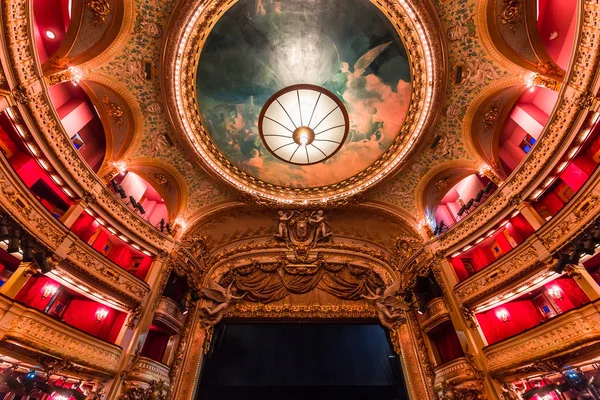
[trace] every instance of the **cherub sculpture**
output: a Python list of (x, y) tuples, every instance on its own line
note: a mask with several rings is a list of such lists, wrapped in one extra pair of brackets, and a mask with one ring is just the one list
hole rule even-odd
[(294, 216), (294, 211), (284, 212), (286, 211), (278, 211), (279, 220), (278, 225), (278, 232), (274, 236), (278, 239), (286, 240), (288, 233), (288, 221)]
[(405, 302), (397, 297), (401, 291), (402, 285), (402, 278), (398, 278), (398, 280), (384, 290), (383, 288), (378, 288), (374, 294), (368, 287), (367, 289), (370, 295), (371, 296), (362, 295), (363, 298), (373, 301), (377, 311), (381, 324), (385, 327), (391, 330), (396, 328), (400, 325), (405, 322), (405, 317), (403, 313), (409, 309)]
[(312, 213), (309, 220), (313, 223), (317, 225), (316, 230), (316, 234), (315, 241), (324, 240), (331, 236), (332, 232), (328, 229), (328, 225), (325, 219), (323, 210), (319, 210)]
[(504, 383), (502, 387), (502, 395), (505, 400), (522, 400), (523, 398), (521, 394), (512, 383)]
[(230, 306), (236, 301), (240, 300), (246, 295), (238, 296), (234, 295), (235, 288), (233, 286), (234, 282), (232, 281), (226, 289), (209, 277), (208, 286), (202, 287), (201, 289), (202, 295), (218, 304), (211, 308), (206, 306), (201, 308), (200, 310), (203, 317), (203, 322), (207, 325), (212, 326), (220, 322)]

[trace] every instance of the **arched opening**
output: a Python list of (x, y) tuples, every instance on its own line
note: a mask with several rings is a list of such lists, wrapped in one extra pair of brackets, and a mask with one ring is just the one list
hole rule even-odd
[(50, 86), (49, 91), (50, 97), (65, 130), (75, 147), (94, 172), (98, 172), (104, 161), (106, 152), (106, 137), (104, 127), (100, 117), (96, 109), (88, 95), (80, 86), (73, 82), (66, 82), (59, 84)]
[(577, 26), (577, 0), (536, 0), (537, 4), (537, 26), (543, 43), (548, 54), (556, 64), (564, 70), (568, 68), (569, 62), (574, 46), (574, 39)]
[(40, 63), (43, 64), (58, 51), (65, 39), (71, 20), (72, 4), (73, 0), (33, 0), (34, 30), (35, 43)]
[(512, 173), (534, 146), (541, 134), (558, 99), (558, 92), (541, 87), (533, 87), (523, 92), (510, 111), (501, 129), (497, 134), (498, 138), (494, 140), (497, 151), (497, 156), (506, 175)]
[(164, 194), (159, 193), (159, 190), (164, 193), (164, 189), (158, 189), (141, 176), (131, 171), (127, 171), (115, 177), (111, 184), (116, 194), (132, 208), (138, 214), (152, 225), (159, 227), (163, 226), (165, 231), (170, 220), (170, 214), (164, 198)]
[(471, 174), (461, 180), (447, 191), (435, 208), (435, 221), (436, 225), (435, 232), (437, 234), (442, 233), (455, 223), (459, 221), (466, 216), (476, 208), (483, 202), (496, 190), (497, 186), (486, 177), (482, 177), (477, 174)]
[(216, 327), (210, 351), (206, 358), (196, 399), (211, 400), (242, 398), (254, 400), (287, 399), (323, 399), (342, 398), (350, 400), (376, 399), (385, 400), (408, 399), (399, 359), (394, 352), (384, 329), (377, 325), (344, 321), (339, 323), (316, 323), (302, 324), (280, 323), (225, 323)]

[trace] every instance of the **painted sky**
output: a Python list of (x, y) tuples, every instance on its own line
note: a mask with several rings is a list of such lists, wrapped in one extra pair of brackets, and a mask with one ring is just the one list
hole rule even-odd
[[(197, 96), (202, 118), (216, 145), (235, 165), (256, 178), (278, 185), (295, 188), (319, 187), (344, 180), (367, 168), (387, 150), (397, 135), (407, 114), (411, 91), (409, 66), (404, 46), (391, 24), (377, 8), (367, 0), (239, 0), (217, 23), (210, 34), (200, 56), (197, 78)], [(350, 129), (346, 142), (337, 154), (322, 163), (306, 166), (291, 165), (276, 158), (262, 145), (257, 124), (261, 108), (274, 93), (288, 86), (303, 83), (325, 87), (341, 99), (349, 113)]]

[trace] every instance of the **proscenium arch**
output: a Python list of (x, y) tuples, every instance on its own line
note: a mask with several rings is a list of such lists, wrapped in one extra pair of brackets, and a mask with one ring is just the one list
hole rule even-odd
[[(173, 223), (180, 213), (187, 208), (189, 192), (187, 184), (184, 178), (178, 170), (173, 166), (161, 160), (150, 158), (137, 158), (129, 161), (127, 165), (127, 170), (138, 175), (148, 182), (152, 184), (153, 188), (162, 196), (165, 201), (171, 223)], [(157, 172), (165, 175), (168, 179), (169, 184), (174, 185), (170, 189), (162, 186), (152, 177), (152, 172)]]

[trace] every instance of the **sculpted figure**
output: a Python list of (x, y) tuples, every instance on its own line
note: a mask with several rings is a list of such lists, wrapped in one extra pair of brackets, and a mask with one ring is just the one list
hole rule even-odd
[(368, 287), (367, 289), (370, 295), (371, 296), (363, 295), (361, 297), (374, 302), (380, 321), (384, 327), (391, 329), (395, 329), (405, 321), (405, 318), (403, 312), (408, 310), (409, 308), (404, 302), (397, 297), (400, 292), (402, 284), (402, 279), (398, 277), (398, 280), (384, 290), (382, 288), (378, 288), (374, 294)]
[(505, 400), (521, 400), (523, 399), (520, 393), (515, 387), (513, 384), (509, 383), (504, 383), (502, 387), (502, 396), (503, 396)]
[(312, 213), (309, 220), (313, 223), (317, 225), (316, 235), (315, 240), (318, 241), (327, 238), (333, 234), (328, 228), (327, 222), (325, 220), (324, 214), (323, 210), (319, 210)]
[(284, 239), (287, 237), (288, 231), (287, 221), (291, 219), (294, 214), (293, 210), (288, 212), (282, 211), (278, 211), (279, 220), (278, 225), (278, 231), (279, 232), (274, 235), (275, 237), (280, 239)]
[(202, 307), (201, 312), (205, 320), (206, 324), (211, 326), (217, 324), (221, 320), (228, 309), (235, 301), (242, 299), (245, 295), (239, 296), (234, 296), (233, 280), (226, 289), (210, 278), (208, 287), (202, 287), (201, 291), (205, 297), (206, 297), (218, 304), (212, 308), (208, 307)]

